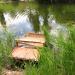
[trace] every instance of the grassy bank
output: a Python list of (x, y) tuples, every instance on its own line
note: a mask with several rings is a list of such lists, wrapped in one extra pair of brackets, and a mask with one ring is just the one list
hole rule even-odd
[[(28, 63), (24, 62), (19, 65), (22, 66), (23, 64), (23, 67), (19, 67), (20, 69), (24, 68), (23, 69), (26, 75), (75, 75), (75, 66), (74, 68), (75, 64), (75, 27), (70, 27), (72, 28), (68, 28), (68, 32), (69, 32), (68, 36), (66, 40), (62, 37), (62, 35), (58, 37), (55, 41), (54, 40), (52, 36), (47, 33), (49, 32), (45, 29), (44, 31), (46, 32), (44, 32), (46, 36), (46, 46), (42, 48), (39, 48), (40, 56), (40, 58), (37, 64), (35, 64), (32, 62)], [(6, 32), (3, 33), (7, 36), (4, 38), (0, 38), (0, 71), (4, 68), (9, 67), (9, 63), (10, 65), (13, 64), (13, 67), (18, 66), (14, 64), (16, 63), (13, 63), (13, 59), (8, 58), (11, 57), (11, 53), (13, 48), (14, 42), (13, 44), (14, 38), (11, 34), (12, 33)], [(50, 43), (52, 43), (53, 41), (53, 44)]]
[[(46, 33), (46, 37), (48, 35), (49, 36), (51, 40), (49, 41), (47, 38), (48, 43), (47, 41), (47, 47), (45, 47), (41, 49), (39, 49), (41, 57), (40, 58), (40, 59), (38, 63), (38, 67), (35, 65), (31, 66), (33, 65), (29, 64), (31, 65), (27, 65), (26, 70), (27, 75), (75, 75), (75, 66), (74, 68), (75, 64), (75, 26), (74, 28), (70, 28), (68, 32), (69, 32), (69, 36), (65, 41), (64, 38), (63, 39), (61, 35), (59, 38), (58, 37), (56, 41), (52, 40), (53, 38), (47, 34)], [(56, 49), (53, 47), (52, 49), (49, 43), (53, 42), (52, 41), (55, 43), (57, 49)]]
[(1, 75), (1, 73), (2, 69), (7, 68), (12, 62), (11, 58), (9, 57), (11, 57), (11, 53), (14, 46), (14, 38), (10, 32), (6, 31), (4, 31), (2, 37), (0, 35), (0, 75)]

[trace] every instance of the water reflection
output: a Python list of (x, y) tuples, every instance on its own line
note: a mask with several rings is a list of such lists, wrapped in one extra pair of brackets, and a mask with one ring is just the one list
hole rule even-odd
[(15, 15), (15, 18), (10, 15), (12, 14), (8, 13), (4, 13), (5, 21), (6, 21), (7, 29), (11, 32), (12, 32), (17, 36), (21, 36), (25, 34), (26, 32), (30, 32), (34, 31), (33, 28), (32, 24), (30, 23), (28, 15), (24, 14), (22, 14), (18, 13), (16, 17)]
[[(46, 24), (46, 26), (50, 25), (48, 26), (52, 28), (50, 29), (48, 28), (52, 36), (58, 37), (56, 36), (58, 36), (60, 32), (64, 34), (66, 34), (64, 33), (68, 30), (63, 26), (62, 26), (56, 22), (56, 21), (53, 15), (47, 13), (48, 17), (46, 16), (46, 19), (45, 17), (46, 14), (45, 13), (43, 17), (43, 15), (38, 13), (35, 9), (31, 10), (32, 9), (25, 9), (25, 11), (20, 13), (21, 12), (17, 12), (15, 15), (15, 18), (14, 15), (13, 17), (11, 13), (7, 12), (8, 13), (3, 13), (6, 24), (7, 29), (9, 32), (13, 32), (17, 38), (18, 37), (25, 35), (27, 32), (37, 32), (41, 31), (42, 33), (42, 26), (45, 24)], [(46, 20), (47, 18), (46, 23), (45, 22), (45, 18)]]
[(56, 22), (55, 17), (54, 19), (52, 14), (48, 19), (48, 22), (51, 27), (50, 34), (54, 37), (58, 37), (60, 34), (63, 38), (67, 38), (68, 32), (67, 28), (62, 24), (61, 26), (60, 24)]
[(33, 25), (35, 33), (36, 31), (37, 33), (40, 29), (39, 22), (39, 18), (38, 20), (39, 16), (38, 13), (34, 14), (30, 13), (29, 15), (30, 19), (30, 21)]

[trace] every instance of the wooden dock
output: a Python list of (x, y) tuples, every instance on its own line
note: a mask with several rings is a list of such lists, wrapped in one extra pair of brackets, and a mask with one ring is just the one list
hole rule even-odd
[(30, 32), (25, 35), (27, 36), (33, 37), (44, 38), (44, 35), (40, 33), (38, 33)]
[(27, 48), (16, 47), (16, 49), (15, 47), (12, 53), (13, 58), (18, 59), (25, 60), (29, 60), (38, 61), (39, 53), (37, 49)]
[(40, 43), (44, 44), (45, 43), (45, 39), (44, 38), (32, 37), (26, 36), (28, 37), (22, 37), (18, 39), (16, 39), (16, 41), (21, 42), (31, 42), (36, 43)]
[(40, 56), (39, 52), (36, 47), (43, 47), (45, 43), (45, 39), (43, 34), (35, 33), (31, 32), (29, 33), (28, 33), (24, 36), (26, 37), (23, 37), (16, 39), (16, 46), (13, 50), (12, 53), (12, 57), (15, 59), (28, 60), (34, 61), (38, 61), (38, 60)]

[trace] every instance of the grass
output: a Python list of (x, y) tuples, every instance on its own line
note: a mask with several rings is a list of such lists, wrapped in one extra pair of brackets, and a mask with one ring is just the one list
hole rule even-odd
[[(64, 38), (61, 37), (63, 36), (59, 36), (59, 38), (57, 38), (57, 42), (55, 41), (56, 42), (52, 41), (56, 44), (58, 50), (53, 49), (55, 48), (49, 48), (51, 47), (47, 45), (47, 47), (42, 47), (44, 48), (39, 49), (40, 53), (40, 57), (41, 56), (38, 63), (38, 67), (35, 66), (37, 65), (30, 65), (32, 64), (28, 65), (27, 64), (26, 71), (27, 75), (75, 75), (75, 66), (74, 68), (75, 64), (75, 28), (70, 28), (69, 31), (69, 36), (66, 40), (65, 42)], [(49, 39), (48, 42), (49, 44)]]
[[(15, 3), (12, 2), (10, 3), (0, 3), (0, 10), (3, 10), (3, 12), (11, 12), (9, 13), (20, 12), (25, 11), (26, 8), (36, 9), (38, 7), (37, 3), (33, 2), (18, 2), (20, 3), (13, 2)], [(5, 7), (6, 7), (6, 8), (5, 9)], [(14, 10), (14, 8), (15, 8), (15, 9)]]
[[(0, 71), (4, 68), (8, 67), (12, 62), (10, 57), (11, 57), (11, 53), (14, 45), (14, 37), (11, 35), (11, 33), (9, 33), (8, 31), (5, 31), (3, 32), (3, 37), (0, 37)], [(0, 73), (1, 73), (1, 72)]]
[[(22, 63), (21, 66), (24, 65), (25, 69), (25, 71), (26, 75), (75, 75), (75, 27), (72, 27), (68, 28), (69, 35), (68, 35), (69, 37), (65, 40), (62, 36), (64, 35), (60, 35), (57, 39), (56, 37), (56, 41), (52, 36), (51, 37), (48, 31), (44, 28), (44, 32), (46, 40), (46, 46), (42, 48), (39, 49), (40, 54), (40, 58), (37, 64), (31, 64), (34, 62), (26, 63), (27, 62)], [(14, 46), (14, 38), (11, 33), (10, 33), (6, 31), (4, 31), (4, 37), (2, 38), (0, 38), (0, 73), (1, 73), (3, 68), (9, 67), (9, 63), (11, 65), (17, 66), (10, 57), (11, 57), (11, 52)], [(52, 9), (51, 5), (48, 9), (48, 14), (50, 11), (50, 13), (55, 15), (56, 19), (63, 22), (64, 20), (64, 23), (67, 19), (67, 22), (71, 20), (73, 21), (75, 20), (74, 16), (75, 8), (74, 10), (75, 5), (61, 5), (61, 8), (58, 4), (58, 6), (54, 5)], [(31, 3), (18, 3), (16, 6), (10, 3), (11, 4), (7, 3), (9, 4), (0, 4), (0, 16), (2, 16), (3, 12), (12, 12), (13, 14), (17, 11), (24, 11), (27, 6), (31, 8), (32, 9), (37, 9), (39, 6), (37, 4)], [(46, 12), (42, 12), (45, 11), (43, 7), (43, 9), (41, 8), (40, 10), (38, 9), (39, 10), (41, 14), (45, 15)], [(36, 20), (36, 25), (37, 21), (35, 18), (34, 23), (35, 21)], [(1, 17), (0, 20), (2, 19)], [(35, 17), (36, 18), (36, 15)], [(24, 64), (25, 63), (25, 66)]]
[[(46, 29), (44, 29), (44, 33), (46, 37), (46, 46), (42, 48), (39, 48), (40, 58), (37, 64), (36, 64), (33, 62), (25, 63), (27, 62), (25, 62), (20, 65), (24, 65), (24, 70), (26, 71), (24, 71), (26, 75), (75, 75), (75, 66), (74, 68), (75, 64), (75, 27), (70, 27), (69, 29), (68, 27), (68, 32), (69, 32), (68, 36), (66, 40), (62, 37), (62, 36), (61, 34), (58, 38), (57, 37), (55, 42), (53, 38), (51, 35), (50, 35)], [(11, 33), (10, 33), (6, 31), (5, 30), (4, 35), (7, 37), (3, 38), (0, 38), (0, 71), (4, 68), (8, 67), (10, 63), (11, 64), (14, 64), (14, 68), (16, 66), (12, 59), (8, 58), (11, 57), (11, 53), (14, 43), (13, 44), (14, 38)], [(56, 46), (57, 49), (54, 48), (55, 44)], [(53, 41), (53, 45), (52, 43)]]

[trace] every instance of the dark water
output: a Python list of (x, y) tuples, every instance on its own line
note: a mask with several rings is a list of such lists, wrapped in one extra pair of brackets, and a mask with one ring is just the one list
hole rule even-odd
[[(75, 15), (75, 13), (74, 15), (75, 10), (72, 9), (74, 9), (74, 5), (66, 5), (66, 9), (64, 9), (65, 5), (63, 6), (60, 5), (60, 8), (58, 5), (56, 8), (54, 4), (54, 6), (50, 5), (51, 6), (44, 5), (44, 6), (33, 3), (28, 4), (24, 3), (21, 3), (17, 4), (13, 5), (15, 4), (3, 4), (7, 7), (5, 9), (2, 3), (0, 6), (1, 6), (0, 9), (0, 22), (1, 20), (0, 32), (2, 32), (2, 27), (6, 28), (9, 32), (11, 32), (17, 36), (17, 37), (22, 36), (28, 32), (42, 32), (42, 26), (44, 25), (50, 29), (51, 28), (52, 28), (51, 33), (52, 31), (52, 34), (57, 36), (58, 34), (57, 35), (57, 30), (65, 31), (63, 30), (66, 29), (64, 26), (62, 26), (64, 22), (66, 21), (67, 22), (74, 21), (75, 19), (75, 18), (73, 18)], [(65, 13), (69, 13), (63, 20), (62, 18), (64, 17)], [(67, 17), (68, 16), (73, 16), (73, 17), (69, 17), (67, 20)], [(73, 12), (70, 12), (70, 8), (71, 10)], [(62, 20), (62, 24), (60, 25), (60, 24)], [(59, 21), (59, 23), (57, 22)], [(58, 19), (59, 17), (59, 20)], [(65, 20), (64, 19), (66, 20), (64, 21)]]

